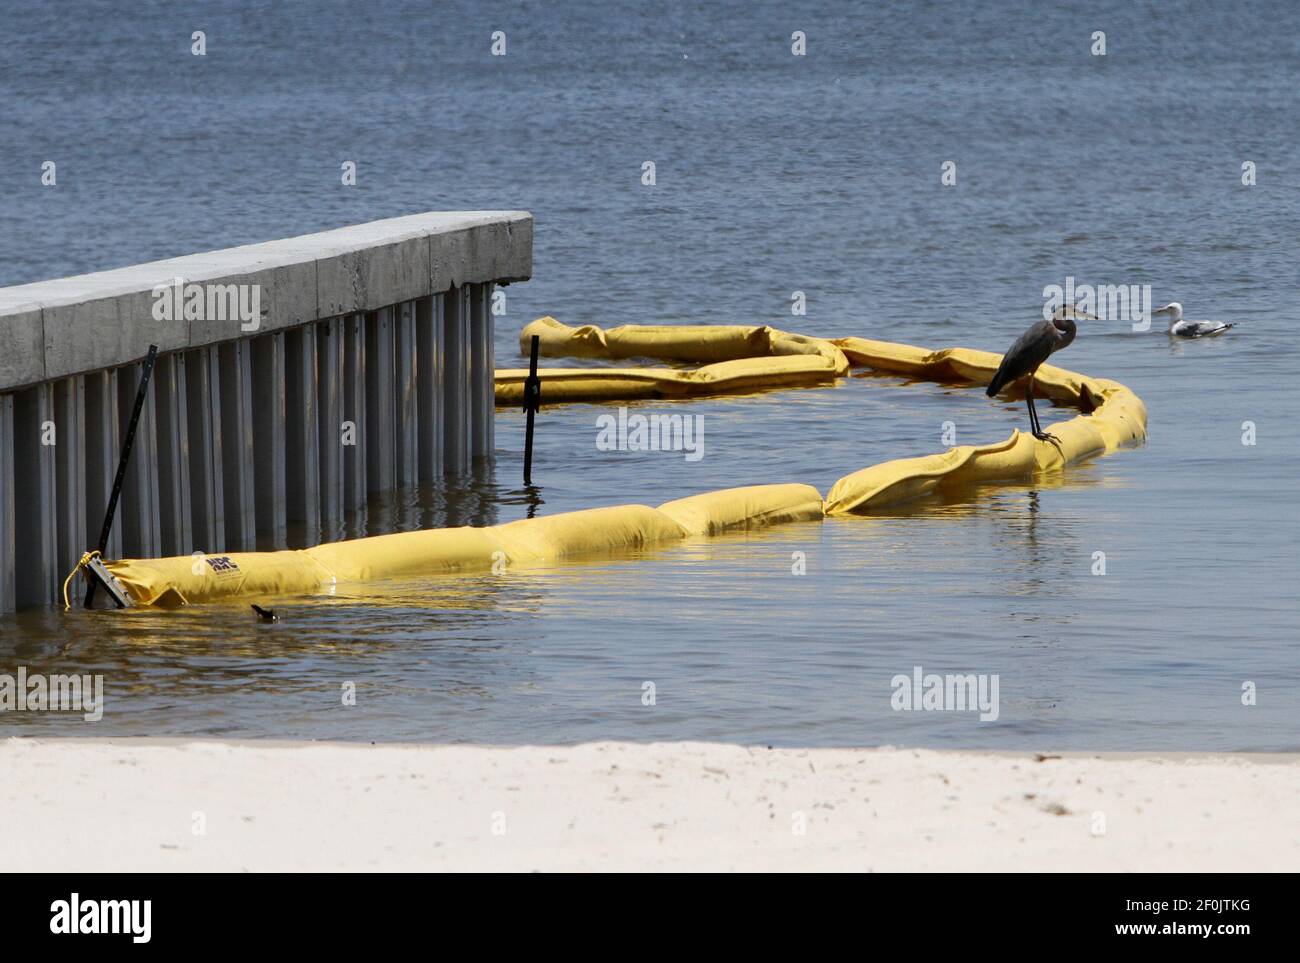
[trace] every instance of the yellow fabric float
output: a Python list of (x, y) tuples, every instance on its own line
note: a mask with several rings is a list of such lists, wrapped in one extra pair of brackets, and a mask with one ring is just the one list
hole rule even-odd
[(686, 533), (672, 518), (653, 508), (633, 504), (578, 511), (515, 521), (491, 528), (509, 548), (512, 560), (522, 563), (547, 561), (574, 556), (605, 554), (613, 551), (640, 548), (683, 538)]
[(170, 607), (234, 596), (255, 597), (278, 596), (315, 592), (332, 580), (330, 574), (305, 551), (279, 551), (275, 552), (243, 552), (208, 556), (202, 555), (140, 560), (104, 560), (105, 565), (124, 587), (136, 604)]
[[(668, 399), (742, 392), (781, 386), (805, 386), (834, 380), (836, 373), (819, 357), (795, 354), (790, 356), (748, 358), (709, 364), (693, 370), (650, 368), (601, 369), (597, 368), (540, 369), (543, 404), (647, 399)], [(526, 369), (505, 369), (496, 371), (496, 404), (515, 406), (522, 404), (524, 383), (529, 374)]]
[(525, 326), (520, 335), (521, 353), (528, 357), (532, 335), (540, 336), (539, 353), (547, 357), (581, 357), (620, 360), (639, 357), (706, 363), (769, 355), (767, 329), (754, 326), (717, 325), (676, 326), (660, 325), (628, 325), (605, 330), (594, 325), (572, 327), (546, 315)]
[(594, 555), (681, 539), (687, 533), (669, 516), (647, 506), (627, 505), (559, 514), (483, 528), (463, 527), (391, 534), (330, 543), (303, 550), (186, 556), (151, 560), (105, 561), (106, 566), (138, 604), (167, 607), (232, 597), (279, 596), (314, 592), (327, 585), (394, 577), (486, 571), (500, 563), (506, 566), (536, 564), (576, 555)]
[[(1049, 427), (1058, 443), (1039, 441), (1016, 430), (1005, 442), (981, 446), (961, 446), (940, 454), (891, 461), (848, 475), (833, 486), (824, 506), (826, 515), (858, 513), (929, 493), (942, 485), (967, 484), (1020, 477), (1036, 471), (1050, 471), (1145, 438), (1146, 410), (1137, 396), (1118, 382), (1087, 377), (1052, 365), (1043, 365), (1035, 376), (1036, 393), (1079, 407), (1085, 414)], [(783, 356), (815, 357), (838, 369), (838, 357), (858, 366), (935, 381), (988, 384), (1002, 359), (997, 353), (957, 347), (934, 351), (917, 346), (853, 337), (829, 340), (788, 333), (766, 327), (708, 326), (624, 326), (606, 331), (592, 324), (575, 329), (547, 316), (524, 327), (519, 342), (525, 351), (533, 334), (539, 335), (541, 354), (615, 359), (637, 355), (668, 360), (690, 357), (698, 345), (708, 345), (708, 358), (727, 351), (765, 350), (778, 357), (749, 360), (774, 361)], [(541, 369), (544, 399), (551, 402), (571, 401), (577, 392), (567, 379), (587, 379), (583, 401), (675, 396), (656, 387), (644, 374), (686, 379), (718, 364), (688, 372), (647, 369)], [(528, 372), (498, 372), (498, 400), (516, 404), (522, 397), (522, 380)], [(772, 378), (764, 386), (783, 384)]]
[(327, 573), (329, 582), (364, 581), (379, 578), (485, 570), (491, 567), (496, 552), (508, 562), (512, 560), (508, 545), (499, 536), (497, 528), (458, 527), (391, 534), (324, 544), (303, 551)]
[[(705, 325), (658, 326), (628, 325), (605, 330), (593, 325), (571, 327), (548, 315), (525, 326), (520, 336), (521, 353), (529, 355), (532, 335), (539, 336), (539, 355), (618, 360), (642, 357), (666, 361), (697, 362), (704, 366), (691, 370), (638, 367), (618, 369), (580, 368), (540, 368), (544, 402), (627, 400), (639, 398), (673, 398), (828, 382), (848, 374), (849, 358), (832, 342), (763, 326)], [(496, 398), (498, 405), (521, 405), (526, 369), (505, 369), (496, 371)]]
[[(490, 570), (499, 564), (524, 567), (566, 558), (607, 554), (738, 529), (867, 512), (951, 486), (1014, 478), (1052, 470), (1145, 439), (1146, 411), (1142, 401), (1122, 384), (1044, 365), (1034, 380), (1038, 392), (1081, 408), (1082, 414), (1047, 428), (1059, 441), (1046, 443), (1015, 430), (1003, 443), (957, 447), (939, 454), (893, 460), (852, 473), (835, 483), (824, 502), (818, 490), (806, 484), (772, 484), (720, 490), (671, 501), (657, 507), (626, 505), (572, 512), (481, 528), (466, 527), (394, 534), (326, 544), (305, 550), (104, 562), (138, 604), (169, 606), (235, 597), (278, 596), (316, 592), (331, 584), (391, 577)], [(624, 326), (606, 331), (594, 326), (571, 328), (547, 316), (525, 327), (521, 343), (536, 332), (544, 354), (600, 358), (645, 357), (708, 363), (696, 369), (550, 369), (544, 373), (543, 399), (552, 402), (684, 397), (782, 384), (809, 384), (846, 374), (850, 363), (918, 378), (987, 384), (1001, 359), (994, 353), (958, 348), (931, 351), (919, 347), (858, 338), (827, 340), (791, 334), (763, 326)], [(498, 403), (520, 403), (525, 370), (497, 371)]]
[(823, 502), (820, 492), (811, 486), (802, 484), (776, 484), (719, 490), (668, 502), (659, 506), (658, 510), (673, 519), (688, 535), (712, 535), (731, 530), (758, 527), (797, 521), (818, 520), (823, 517)]

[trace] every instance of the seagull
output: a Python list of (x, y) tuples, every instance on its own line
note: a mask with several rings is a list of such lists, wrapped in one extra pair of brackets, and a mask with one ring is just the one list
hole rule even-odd
[[(1005, 354), (985, 393), (990, 397), (995, 396), (1002, 387), (1028, 375), (1026, 398), (1033, 436), (1040, 441), (1058, 442), (1055, 436), (1042, 431), (1034, 406), (1033, 381), (1036, 370), (1051, 354), (1068, 346), (1074, 340), (1077, 330), (1073, 310), (1055, 311), (1051, 320), (1039, 321), (1027, 329)], [(1086, 316), (1082, 311), (1077, 316)]]
[(1171, 302), (1154, 310), (1153, 314), (1168, 313), (1171, 317), (1171, 322), (1167, 333), (1172, 336), (1188, 338), (1196, 338), (1219, 335), (1235, 325), (1230, 322), (1195, 320), (1184, 320), (1182, 316), (1183, 308), (1180, 302)]

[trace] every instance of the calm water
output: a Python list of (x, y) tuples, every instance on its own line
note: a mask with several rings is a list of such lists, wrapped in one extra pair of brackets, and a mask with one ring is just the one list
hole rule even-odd
[[(1131, 385), (1150, 408), (1150, 442), (1041, 483), (997, 486), (868, 518), (799, 525), (545, 571), (342, 587), (334, 597), (274, 601), (284, 621), (256, 624), (242, 603), (169, 613), (29, 613), (0, 622), (0, 670), (104, 672), (109, 698), (103, 722), (5, 713), (0, 732), (516, 742), (686, 738), (781, 744), (1297, 750), (1300, 746), (1299, 400), (1295, 386), (1300, 198), (1300, 8), (1288, 3), (1097, 4), (1077, 15), (1036, 3), (823, 9), (823, 5), (710, 3), (705, 10), (664, 12), (646, 5), (433, 5), (421, 3), (312, 4), (309, 17), (273, 4), (232, 3), (210, 12), (171, 3), (0, 5), (8, 42), (0, 46), (0, 283), (15, 284), (431, 209), (522, 208), (536, 214), (535, 280), (508, 289), (508, 314), (498, 319), (498, 363), (516, 365), (519, 326), (545, 312), (571, 322), (771, 322), (798, 331), (1002, 350), (1038, 312), (1048, 283), (1152, 284), (1157, 301), (1182, 300), (1190, 315), (1242, 321), (1221, 341), (1176, 344), (1116, 321), (1089, 324), (1061, 364)], [(597, 451), (594, 406), (547, 409), (539, 425), (541, 512), (668, 498), (738, 484), (800, 480), (825, 491), (840, 475), (886, 458), (942, 450), (941, 423), (955, 422), (960, 443), (994, 440), (1026, 422), (1021, 406), (988, 402), (980, 391), (858, 375), (834, 387), (641, 408), (703, 415), (706, 457)], [(519, 489), (522, 417), (500, 413), (496, 468), (370, 511), (369, 528), (508, 521), (528, 511)], [(890, 678), (913, 668), (1000, 675), (1001, 717), (890, 711)], [(507, 57), (489, 56), (490, 32), (507, 31)], [(1092, 30), (1106, 30), (1108, 57), (1089, 56)], [(39, 185), (42, 161), (57, 161), (58, 188)], [(339, 186), (342, 161), (358, 162), (358, 186)], [(189, 55), (191, 32), (207, 31), (207, 58)], [(791, 31), (808, 33), (808, 56), (790, 56)], [(794, 290), (807, 292), (808, 317), (790, 318)], [(956, 161), (958, 186), (940, 187), (939, 166)], [(358, 706), (339, 705), (345, 681), (357, 683)], [(639, 183), (644, 160), (657, 163), (657, 186)], [(1258, 164), (1257, 186), (1240, 184), (1245, 160)], [(1258, 705), (1241, 706), (1245, 681), (1258, 686)], [(1241, 444), (1243, 421), (1256, 424), (1257, 445)], [(807, 575), (791, 574), (793, 552), (806, 553)], [(1106, 553), (1107, 575), (1092, 575), (1093, 552)], [(642, 706), (643, 682), (656, 683), (656, 705)]]

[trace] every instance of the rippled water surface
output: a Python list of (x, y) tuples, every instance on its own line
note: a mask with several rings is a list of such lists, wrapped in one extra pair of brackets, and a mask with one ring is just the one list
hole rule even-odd
[[(1300, 8), (1284, 3), (1098, 4), (1078, 15), (1040, 4), (863, 6), (719, 3), (665, 12), (655, 5), (312, 4), (310, 17), (287, 5), (4, 4), (0, 64), (0, 284), (22, 283), (431, 209), (526, 208), (536, 215), (535, 278), (512, 288), (498, 323), (498, 363), (518, 365), (518, 328), (546, 312), (570, 323), (763, 322), (809, 333), (1003, 350), (1038, 313), (1048, 283), (1151, 284), (1156, 301), (1182, 300), (1191, 315), (1241, 321), (1225, 339), (1185, 344), (1114, 321), (1088, 324), (1061, 364), (1129, 384), (1150, 408), (1150, 441), (1050, 479), (970, 490), (867, 518), (800, 524), (527, 572), (341, 586), (334, 596), (272, 600), (283, 620), (258, 624), (242, 603), (163, 613), (26, 613), (0, 621), (0, 670), (103, 672), (108, 702), (101, 723), (28, 713), (0, 715), (0, 734), (201, 735), (523, 743), (597, 739), (714, 739), (773, 744), (1294, 750), (1300, 748), (1296, 362)], [(971, 389), (857, 374), (833, 386), (634, 408), (702, 416), (705, 456), (598, 451), (595, 405), (547, 408), (538, 425), (539, 513), (669, 498), (732, 485), (799, 480), (825, 491), (841, 475), (886, 458), (943, 450), (942, 423), (953, 422), (959, 443), (992, 441), (1025, 424), (1023, 408)], [(368, 511), (366, 529), (511, 521), (530, 510), (520, 486), (522, 415), (499, 412), (496, 466)], [(1001, 716), (890, 710), (890, 679), (915, 667), (999, 675)], [(58, 188), (39, 185), (41, 162), (58, 162)], [(358, 186), (339, 186), (342, 161), (358, 162)], [(489, 56), (490, 33), (507, 31), (507, 57)], [(207, 58), (189, 55), (191, 32), (207, 32)], [(790, 56), (791, 31), (808, 34), (808, 56)], [(790, 317), (791, 292), (807, 292), (807, 316)], [(956, 161), (957, 186), (940, 187), (940, 164)], [(1088, 54), (1096, 29), (1107, 31), (1107, 57)], [(656, 162), (657, 185), (640, 184), (643, 161)], [(1257, 185), (1241, 185), (1242, 162), (1257, 164)], [(357, 706), (341, 706), (343, 683), (356, 683)], [(1257, 705), (1242, 705), (1243, 683), (1257, 687)]]

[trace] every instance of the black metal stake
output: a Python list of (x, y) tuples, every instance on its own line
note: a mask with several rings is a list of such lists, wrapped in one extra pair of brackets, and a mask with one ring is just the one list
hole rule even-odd
[[(97, 549), (101, 555), (106, 551), (137, 428), (142, 412), (158, 349), (156, 345), (150, 345), (144, 365), (134, 406), (125, 437), (117, 471), (106, 512)], [(92, 607), (98, 584), (96, 578), (89, 578), (83, 607), (88, 609)]]
[(524, 464), (524, 486), (532, 486), (531, 475), (535, 415), (540, 408), (541, 398), (541, 385), (537, 372), (540, 337), (534, 334), (531, 339), (529, 375), (524, 384), (523, 406), (527, 416)]

